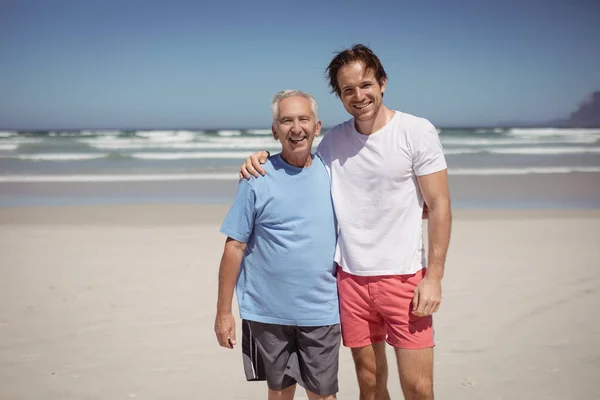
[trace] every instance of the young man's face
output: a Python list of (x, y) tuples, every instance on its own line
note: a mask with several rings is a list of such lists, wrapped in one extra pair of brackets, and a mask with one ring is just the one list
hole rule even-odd
[(314, 138), (320, 134), (321, 126), (321, 122), (316, 120), (311, 108), (311, 101), (302, 96), (291, 96), (280, 101), (277, 120), (273, 123), (272, 128), (274, 137), (282, 143), (282, 153), (286, 156), (292, 156), (304, 154), (310, 151)]
[(385, 91), (386, 83), (384, 80), (380, 86), (375, 76), (374, 71), (365, 69), (361, 62), (356, 62), (340, 68), (337, 74), (337, 81), (340, 88), (340, 97), (347, 112), (351, 114), (357, 121), (366, 121), (374, 119), (382, 103), (383, 92)]

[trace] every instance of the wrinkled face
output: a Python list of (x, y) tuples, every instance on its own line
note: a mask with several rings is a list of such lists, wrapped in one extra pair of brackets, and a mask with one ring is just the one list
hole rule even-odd
[(347, 112), (351, 114), (357, 121), (365, 121), (372, 120), (376, 115), (382, 103), (383, 92), (385, 91), (386, 83), (384, 80), (380, 86), (375, 76), (374, 71), (370, 70), (366, 70), (361, 62), (356, 62), (340, 68), (337, 75), (337, 81), (340, 88), (340, 98)]
[(310, 152), (314, 138), (320, 134), (321, 126), (321, 122), (317, 121), (311, 109), (311, 101), (302, 96), (291, 96), (280, 101), (277, 120), (272, 124), (272, 131), (275, 139), (279, 140), (282, 145), (282, 152), (284, 156), (292, 157), (305, 154)]

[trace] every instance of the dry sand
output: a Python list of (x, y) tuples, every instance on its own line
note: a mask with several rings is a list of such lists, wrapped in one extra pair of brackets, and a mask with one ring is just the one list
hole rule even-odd
[[(213, 332), (217, 270), (224, 240), (217, 230), (227, 208), (221, 206), (155, 206), (0, 208), (0, 399), (255, 399), (266, 398), (263, 384), (244, 381), (239, 347), (232, 351), (218, 347)], [(600, 320), (597, 309), (600, 305), (600, 211), (457, 211), (444, 286), (444, 301), (435, 319), (436, 337), (435, 387), (437, 399), (600, 399)], [(353, 366), (348, 349), (341, 350), (340, 399), (358, 399)], [(391, 368), (389, 388), (393, 399), (402, 398), (395, 368)]]

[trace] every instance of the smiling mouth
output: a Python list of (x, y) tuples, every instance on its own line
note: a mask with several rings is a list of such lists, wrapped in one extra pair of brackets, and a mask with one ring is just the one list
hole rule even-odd
[(291, 138), (289, 138), (289, 142), (290, 141), (295, 144), (296, 144), (300, 143), (306, 139), (306, 137), (302, 137), (302, 138), (295, 139)]
[(372, 103), (370, 102), (363, 102), (365, 103), (357, 104), (353, 105), (353, 107), (358, 109), (361, 110), (367, 107)]

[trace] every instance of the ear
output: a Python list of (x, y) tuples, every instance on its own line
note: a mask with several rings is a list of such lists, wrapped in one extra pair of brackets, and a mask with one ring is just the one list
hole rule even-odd
[(321, 130), (322, 124), (320, 120), (318, 121), (317, 122), (315, 134), (315, 137), (320, 135), (321, 134)]
[(381, 85), (381, 93), (383, 94), (386, 88), (387, 81), (384, 77), (384, 80), (383, 78), (380, 87)]
[(274, 140), (278, 141), (278, 136), (275, 128), (275, 124), (272, 124), (271, 129), (272, 127), (272, 132)]

